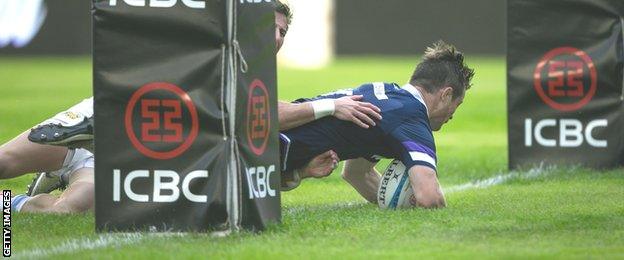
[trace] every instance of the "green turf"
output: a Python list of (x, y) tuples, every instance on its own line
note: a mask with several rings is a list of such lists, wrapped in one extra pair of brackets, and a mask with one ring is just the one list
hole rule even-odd
[[(448, 208), (441, 210), (422, 210), (382, 211), (366, 203), (335, 173), (327, 179), (307, 181), (297, 190), (283, 194), (283, 223), (261, 234), (240, 233), (222, 239), (200, 234), (157, 236), (145, 234), (138, 238), (125, 235), (106, 236), (93, 233), (93, 214), (64, 216), (25, 214), (14, 214), (14, 255), (27, 257), (124, 258), (294, 258), (313, 259), (329, 257), (340, 258), (496, 258), (624, 258), (624, 172), (620, 169), (602, 172), (578, 168), (565, 167), (544, 169), (541, 175), (529, 179), (524, 171), (501, 185), (480, 189), (472, 189), (447, 193)], [(477, 71), (473, 87), (452, 121), (435, 135), (438, 148), (440, 181), (446, 189), (464, 183), (507, 173), (506, 115), (505, 108), (505, 64), (503, 58), (481, 58), (468, 56), (467, 60)], [(0, 63), (0, 142), (4, 142), (38, 122), (90, 95), (91, 89), (90, 64), (88, 59), (3, 59)], [(279, 71), (280, 98), (286, 100), (374, 81), (406, 82), (418, 58), (342, 58), (326, 69), (310, 71), (283, 69)], [(0, 187), (22, 192), (32, 176), (25, 176), (11, 180), (0, 180)], [(75, 251), (63, 251), (73, 245), (103, 240), (111, 242), (108, 247)]]

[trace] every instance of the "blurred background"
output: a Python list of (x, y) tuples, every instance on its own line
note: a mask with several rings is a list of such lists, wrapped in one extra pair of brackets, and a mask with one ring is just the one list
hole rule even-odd
[[(336, 56), (381, 55), (418, 55), (424, 50), (425, 46), (441, 38), (469, 54), (488, 55), (504, 55), (505, 47), (505, 1), (487, 0), (458, 1), (450, 0), (313, 0), (289, 0), (294, 15), (294, 19), (283, 49), (280, 54), (280, 65), (302, 68), (317, 68), (326, 66), (331, 63)], [(89, 56), (91, 48), (91, 1), (80, 0), (47, 1), (41, 0), (0, 0), (0, 57), (7, 56), (37, 55), (54, 56)]]

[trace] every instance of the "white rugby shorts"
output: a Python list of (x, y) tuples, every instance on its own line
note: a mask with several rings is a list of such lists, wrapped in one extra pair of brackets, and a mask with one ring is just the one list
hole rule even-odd
[(53, 171), (49, 173), (51, 175), (60, 176), (65, 183), (69, 183), (69, 180), (72, 174), (73, 174), (78, 170), (84, 168), (94, 168), (94, 155), (86, 149), (80, 149), (69, 149), (62, 166), (59, 170)]

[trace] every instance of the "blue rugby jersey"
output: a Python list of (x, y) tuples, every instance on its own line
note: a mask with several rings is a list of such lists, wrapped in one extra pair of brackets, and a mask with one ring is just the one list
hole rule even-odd
[(408, 169), (415, 165), (422, 165), (436, 170), (436, 150), (433, 136), (429, 123), (426, 106), (419, 91), (409, 84), (401, 87), (393, 83), (372, 83), (363, 85), (355, 89), (342, 90), (322, 95), (309, 99), (299, 99), (294, 102), (302, 102), (330, 98), (338, 98), (349, 95), (363, 95), (363, 101), (371, 103), (380, 108), (383, 119), (374, 126), (368, 129), (362, 128), (349, 121), (340, 120), (334, 117), (326, 117), (280, 133), (280, 148), (282, 163), (282, 170), (286, 171), (301, 168), (316, 156), (329, 150), (334, 150), (341, 160), (364, 158), (376, 163), (381, 157), (400, 159)]

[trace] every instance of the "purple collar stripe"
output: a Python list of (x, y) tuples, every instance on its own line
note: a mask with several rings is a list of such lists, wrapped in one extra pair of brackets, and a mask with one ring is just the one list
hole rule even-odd
[(434, 151), (428, 147), (418, 143), (411, 141), (404, 141), (406, 142), (402, 142), (403, 146), (410, 152), (415, 152), (413, 151), (424, 153), (430, 156), (435, 159), (437, 159), (436, 155)]

